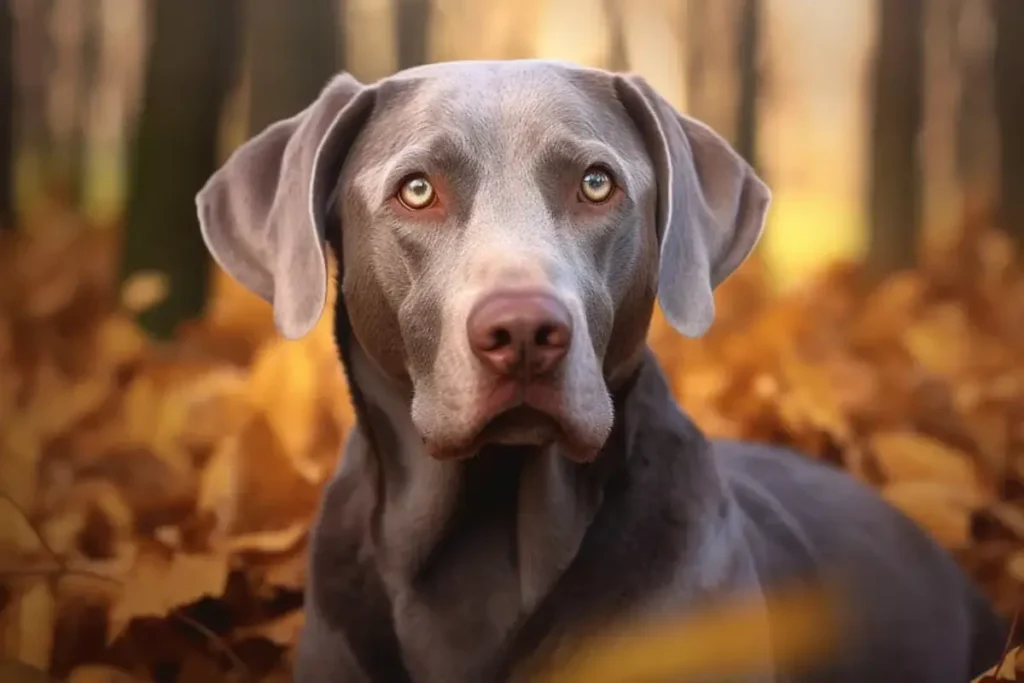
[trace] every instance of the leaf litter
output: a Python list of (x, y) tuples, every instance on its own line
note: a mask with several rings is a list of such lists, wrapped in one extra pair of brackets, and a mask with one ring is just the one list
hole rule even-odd
[[(206, 317), (183, 328), (173, 344), (151, 342), (132, 317), (167, 294), (159, 274), (145, 273), (116, 289), (116, 236), (63, 219), (0, 245), (0, 669), (16, 680), (34, 681), (32, 668), (73, 683), (152, 681), (287, 681), (301, 610), (308, 528), (320, 493), (354, 420), (327, 315), (304, 340), (289, 342), (276, 337), (269, 307), (218, 271)], [(719, 320), (704, 339), (682, 340), (657, 314), (649, 335), (682, 404), (709, 434), (786, 444), (842, 468), (876, 488), (950, 550), (1006, 616), (1017, 614), (1024, 596), (1024, 276), (1006, 239), (973, 216), (955, 244), (929, 253), (922, 266), (868, 286), (857, 264), (842, 264), (785, 295), (772, 295), (764, 264), (754, 257), (715, 293)], [(646, 662), (663, 650), (694, 667), (702, 658), (684, 648), (657, 646), (657, 634), (616, 660)], [(1024, 680), (1024, 652), (1011, 646), (984, 680)], [(706, 648), (747, 652), (741, 630), (722, 628), (722, 616), (694, 642), (730, 638)], [(602, 663), (605, 680), (628, 680), (628, 673)]]

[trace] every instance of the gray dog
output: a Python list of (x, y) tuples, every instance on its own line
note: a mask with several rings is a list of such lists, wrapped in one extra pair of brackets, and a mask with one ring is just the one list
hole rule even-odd
[(197, 197), (203, 235), (213, 256), (230, 275), (273, 304), (277, 327), (288, 339), (304, 336), (321, 317), (327, 297), (326, 244), (341, 264), (335, 332), (359, 419), (339, 469), (327, 488), (313, 536), (305, 625), (294, 673), (300, 683), (487, 683), (520, 679), (522, 667), (584, 629), (684, 612), (712, 598), (743, 595), (753, 599), (789, 580), (831, 576), (847, 598), (843, 650), (812, 671), (767, 670), (755, 680), (963, 683), (999, 659), (1005, 628), (953, 561), (910, 521), (845, 474), (786, 451), (753, 444), (709, 442), (679, 409), (645, 339), (656, 298), (673, 327), (686, 336), (700, 336), (713, 321), (713, 289), (748, 256), (761, 234), (771, 194), (749, 166), (711, 129), (678, 113), (642, 79), (552, 61), (451, 62), (408, 70), (368, 86), (340, 74), (305, 111), (267, 129), (235, 152)]

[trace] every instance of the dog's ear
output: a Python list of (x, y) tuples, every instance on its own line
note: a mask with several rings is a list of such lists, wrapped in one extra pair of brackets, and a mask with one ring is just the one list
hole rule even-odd
[(327, 268), (324, 244), (328, 204), (349, 147), (372, 109), (374, 88), (363, 85), (346, 73), (333, 78), (310, 106), (293, 117), (273, 124), (237, 149), (195, 197), (204, 242), (218, 264), (244, 286), (273, 305), (276, 326), (283, 336), (292, 340), (306, 335), (320, 319), (327, 300)]
[(678, 332), (690, 337), (698, 337), (707, 330), (714, 318), (713, 290), (745, 260), (760, 239), (770, 199), (770, 191), (746, 162), (726, 141), (702, 123), (680, 114), (641, 77), (634, 75), (617, 75), (616, 93), (643, 135), (657, 174), (657, 214), (660, 255), (658, 300), (667, 319)]

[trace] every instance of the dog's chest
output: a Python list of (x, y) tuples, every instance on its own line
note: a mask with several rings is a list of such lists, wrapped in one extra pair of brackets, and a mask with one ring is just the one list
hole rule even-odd
[(388, 582), (397, 637), (407, 666), (416, 683), (455, 683), (479, 681), (481, 673), (492, 661), (524, 612), (517, 538), (516, 487), (509, 484), (518, 478), (519, 467), (510, 467), (507, 472), (490, 473), (480, 481), (474, 480), (431, 552), (411, 576), (401, 571)]
[(492, 665), (517, 622), (521, 611), (516, 579), (511, 573), (482, 569), (488, 565), (484, 559), (473, 576), (457, 576), (463, 572), (457, 570), (450, 583), (442, 587), (432, 587), (429, 592), (412, 590), (396, 597), (394, 604), (395, 629), (407, 667), (415, 683), (471, 683), (480, 681), (482, 673)]

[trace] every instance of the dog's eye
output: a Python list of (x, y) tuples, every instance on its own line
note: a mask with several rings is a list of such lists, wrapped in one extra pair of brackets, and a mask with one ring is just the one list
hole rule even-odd
[(424, 176), (415, 176), (404, 182), (398, 194), (399, 201), (409, 209), (416, 210), (427, 208), (434, 202), (435, 196), (435, 191), (431, 183)]
[(580, 190), (583, 198), (592, 203), (601, 203), (607, 200), (613, 193), (615, 186), (610, 174), (604, 170), (598, 167), (592, 167), (585, 172), (581, 183)]

